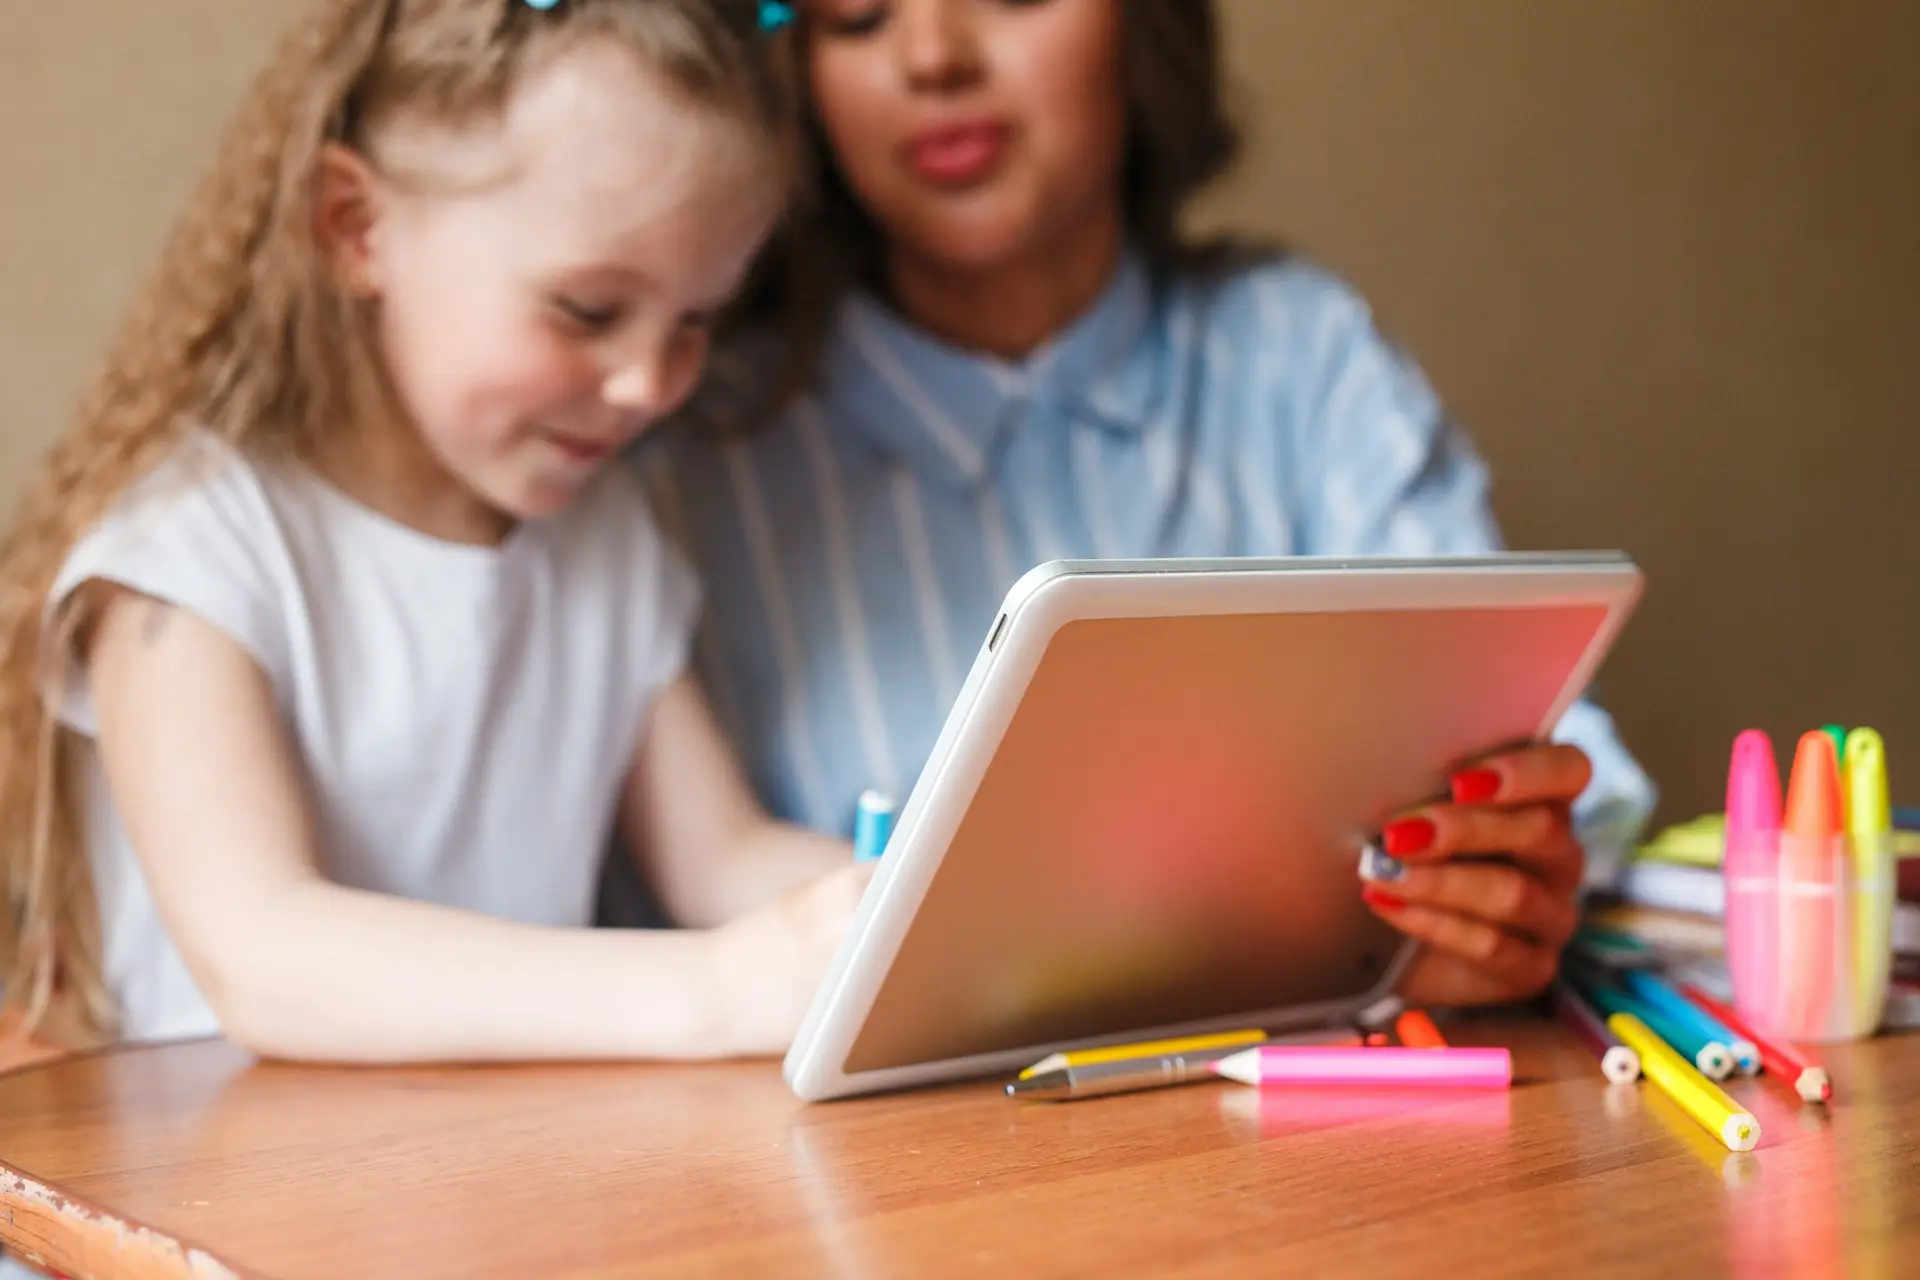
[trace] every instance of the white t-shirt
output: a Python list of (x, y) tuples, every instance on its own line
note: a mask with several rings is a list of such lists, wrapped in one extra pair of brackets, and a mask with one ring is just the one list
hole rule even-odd
[[(307, 773), (329, 877), (338, 883), (550, 926), (590, 925), (597, 881), (622, 787), (654, 696), (683, 669), (699, 595), (693, 575), (657, 528), (634, 481), (612, 468), (558, 516), (521, 525), (498, 548), (442, 543), (357, 504), (298, 465), (251, 460), (199, 437), (79, 542), (58, 578), (49, 611), (86, 580), (110, 580), (191, 611), (243, 645), (269, 677)], [(129, 1040), (212, 1034), (219, 1025), (163, 928), (90, 748), (86, 768), (86, 836), (101, 912), (105, 971)], [(96, 728), (85, 676), (72, 661), (63, 687), (50, 691), (64, 722), (89, 737)]]

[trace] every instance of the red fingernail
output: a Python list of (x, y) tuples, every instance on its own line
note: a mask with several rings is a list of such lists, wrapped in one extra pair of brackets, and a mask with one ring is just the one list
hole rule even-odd
[(1499, 772), (1491, 768), (1475, 768), (1455, 774), (1451, 780), (1451, 789), (1454, 802), (1461, 804), (1473, 804), (1488, 801), (1498, 794), (1502, 786), (1502, 777)]
[(1387, 854), (1397, 857), (1419, 854), (1428, 850), (1433, 844), (1437, 834), (1435, 824), (1429, 819), (1422, 817), (1411, 817), (1397, 820), (1387, 825), (1382, 832), (1382, 840)]
[(1395, 895), (1383, 891), (1373, 886), (1368, 886), (1362, 889), (1363, 900), (1377, 909), (1392, 912), (1404, 909), (1407, 904), (1405, 900)]

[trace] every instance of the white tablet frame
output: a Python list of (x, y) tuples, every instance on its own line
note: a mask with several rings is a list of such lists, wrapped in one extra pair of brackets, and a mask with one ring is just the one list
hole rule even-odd
[(1109, 1035), (971, 1054), (877, 1070), (849, 1072), (842, 1067), (1004, 735), (1055, 633), (1083, 619), (1356, 611), (1605, 606), (1605, 619), (1540, 716), (1536, 736), (1544, 737), (1585, 689), (1640, 599), (1644, 579), (1623, 553), (1508, 553), (1495, 556), (1430, 560), (1320, 558), (1047, 562), (1028, 573), (1008, 593), (898, 823), (875, 878), (784, 1062), (784, 1077), (800, 1099), (815, 1101), (1012, 1071), (1057, 1050), (1254, 1025), (1275, 1029), (1325, 1020), (1359, 1018), (1386, 1001), (1412, 950), (1405, 947), (1374, 988), (1322, 1007), (1274, 1009), (1161, 1026), (1117, 1028)]

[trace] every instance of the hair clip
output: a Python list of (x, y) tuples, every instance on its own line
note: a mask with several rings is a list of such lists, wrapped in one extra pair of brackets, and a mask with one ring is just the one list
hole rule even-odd
[(560, 0), (523, 0), (529, 7), (541, 11), (547, 11), (556, 7)]
[(793, 22), (795, 17), (793, 5), (782, 0), (762, 0), (759, 10), (759, 22), (762, 30), (769, 33), (775, 32)]

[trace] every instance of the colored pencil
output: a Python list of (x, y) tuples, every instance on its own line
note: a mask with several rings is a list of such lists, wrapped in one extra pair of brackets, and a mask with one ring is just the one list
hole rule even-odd
[[(1023, 1079), (1058, 1069), (1169, 1055), (1198, 1053), (1220, 1048), (1237, 1049), (1263, 1043), (1269, 1037), (1258, 1028), (1210, 1034), (1052, 1053), (1021, 1072)], [(1357, 1043), (1357, 1037), (1348, 1032), (1346, 1043)]]
[(1631, 1015), (1684, 1057), (1706, 1076), (1715, 1080), (1724, 1080), (1733, 1072), (1733, 1056), (1724, 1044), (1705, 1038), (1694, 1024), (1680, 1021), (1670, 1016), (1667, 1011), (1618, 986), (1597, 982), (1582, 988), (1595, 1007), (1608, 1017), (1608, 1025), (1612, 1026), (1612, 1016), (1623, 1013)]
[(1645, 1076), (1664, 1091), (1691, 1117), (1719, 1138), (1730, 1150), (1741, 1152), (1753, 1150), (1761, 1135), (1758, 1121), (1697, 1070), (1643, 1022), (1631, 1013), (1616, 1013), (1608, 1018), (1608, 1027), (1639, 1054)]
[(1622, 973), (1621, 982), (1627, 989), (1662, 1010), (1675, 1019), (1690, 1023), (1709, 1042), (1725, 1045), (1741, 1075), (1750, 1076), (1757, 1074), (1762, 1066), (1756, 1043), (1751, 1038), (1740, 1034), (1687, 998), (1663, 977), (1648, 971)]
[(1571, 985), (1563, 980), (1555, 984), (1551, 997), (1554, 1010), (1563, 1025), (1599, 1059), (1602, 1073), (1611, 1082), (1622, 1084), (1630, 1083), (1640, 1078), (1641, 1066), (1638, 1054), (1613, 1034), (1602, 1019)]
[(1740, 1017), (1735, 1009), (1693, 985), (1682, 985), (1682, 994), (1737, 1033), (1752, 1041), (1758, 1049), (1765, 1071), (1790, 1084), (1801, 1098), (1808, 1102), (1829, 1102), (1833, 1095), (1832, 1085), (1826, 1070), (1806, 1060), (1794, 1047), (1759, 1036)]

